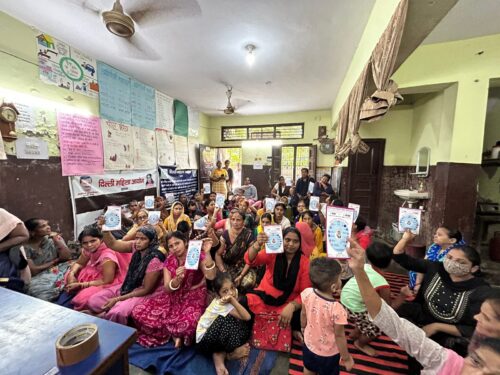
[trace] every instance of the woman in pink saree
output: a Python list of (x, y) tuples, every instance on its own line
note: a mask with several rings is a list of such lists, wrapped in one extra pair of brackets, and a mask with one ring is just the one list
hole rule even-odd
[[(68, 271), (65, 276), (66, 291), (65, 295), (74, 295), (71, 302), (75, 310), (79, 311), (88, 309), (88, 301), (91, 296), (104, 288), (122, 283), (125, 277), (130, 259), (130, 254), (122, 254), (109, 249), (103, 241), (103, 236), (100, 230), (94, 226), (90, 226), (85, 228), (80, 234), (78, 239), (82, 247), (81, 255)], [(60, 303), (62, 296), (58, 302)]]

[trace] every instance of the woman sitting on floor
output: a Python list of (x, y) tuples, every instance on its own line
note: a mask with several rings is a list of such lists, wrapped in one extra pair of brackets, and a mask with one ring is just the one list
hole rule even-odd
[(32, 275), (31, 281), (28, 287), (28, 294), (47, 301), (51, 301), (57, 299), (64, 287), (64, 275), (72, 263), (68, 261), (71, 257), (71, 253), (66, 244), (62, 236), (52, 231), (47, 220), (37, 218), (33, 218), (26, 221), (25, 225), (31, 235), (28, 242), (24, 244), (29, 267)]
[[(136, 238), (136, 234), (140, 228), (150, 225), (148, 221), (149, 215), (149, 211), (143, 208), (137, 213), (136, 219), (136, 223), (132, 227), (122, 239), (124, 241), (131, 241)], [(167, 235), (167, 231), (161, 219), (157, 224), (153, 225), (154, 229), (155, 229), (158, 240), (160, 241)], [(100, 226), (103, 222), (101, 219)]]
[(301, 238), (301, 248), (302, 252), (308, 259), (312, 259), (316, 258), (320, 256), (326, 256), (326, 253), (320, 253), (317, 248), (316, 245), (313, 232), (311, 228), (307, 223), (303, 222), (296, 222), (295, 228), (300, 232)]
[(229, 274), (227, 273), (218, 273), (213, 283), (213, 288), (217, 296), (212, 301), (199, 320), (196, 331), (196, 335), (197, 349), (204, 353), (213, 354), (214, 364), (218, 375), (228, 375), (224, 362), (226, 358), (230, 360), (243, 358), (248, 356), (250, 348), (248, 343), (251, 333), (251, 316), (245, 307), (238, 302), (238, 292)]
[(291, 227), (284, 230), (283, 235), (284, 253), (278, 254), (268, 254), (261, 250), (269, 237), (264, 233), (259, 234), (256, 241), (248, 250), (245, 255), (245, 261), (252, 267), (263, 265), (266, 267), (265, 274), (258, 287), (247, 294), (248, 305), (253, 314), (268, 313), (275, 313), (280, 314), (280, 325), (287, 326), (291, 324), (294, 336), (300, 341), (304, 340), (300, 331), (300, 316), (301, 302), (300, 293), (311, 285), (309, 277), (309, 259), (301, 252), (301, 239), (300, 232), (295, 228)]
[(65, 275), (65, 292), (62, 292), (57, 303), (61, 305), (68, 306), (72, 305), (75, 310), (88, 310), (88, 301), (91, 296), (103, 289), (123, 282), (130, 262), (130, 258), (124, 254), (121, 254), (109, 249), (103, 241), (103, 234), (97, 227), (93, 226), (86, 227), (79, 235), (78, 240), (82, 247), (81, 254), (78, 259), (71, 267)]
[(463, 375), (476, 374), (500, 374), (500, 340), (496, 338), (487, 338), (479, 341), (476, 348), (471, 350), (465, 359), (453, 351), (445, 348), (427, 337), (428, 332), (419, 328), (405, 319), (401, 319), (387, 303), (383, 301), (372, 286), (364, 269), (365, 259), (364, 251), (355, 241), (351, 241), (351, 248), (347, 250), (350, 256), (349, 265), (352, 269), (368, 312), (374, 323), (409, 354), (415, 357), (421, 364), (426, 374), (449, 375), (459, 374)]
[(245, 290), (255, 287), (256, 277), (255, 270), (250, 270), (250, 267), (245, 264), (244, 255), (249, 247), (255, 242), (252, 230), (244, 228), (245, 213), (234, 209), (230, 214), (230, 229), (224, 231), (220, 239), (221, 245), (217, 251), (215, 259), (218, 269), (222, 272), (229, 272), (236, 285)]
[[(443, 262), (443, 261), (450, 250), (455, 247), (465, 245), (465, 242), (463, 241), (461, 232), (457, 230), (442, 226), (437, 229), (433, 238), (433, 244), (426, 250), (425, 259), (435, 262)], [(420, 288), (423, 278), (423, 274), (410, 271), (409, 274), (409, 286), (414, 292), (416, 294)]]
[(212, 225), (214, 228), (216, 223), (223, 220), (222, 213), (220, 209), (216, 208), (215, 204), (215, 200), (209, 199), (207, 199), (204, 203), (204, 208), (206, 212), (208, 218), (212, 223)]
[(143, 346), (150, 347), (163, 345), (173, 338), (176, 348), (180, 348), (183, 344), (187, 346), (194, 340), (197, 323), (206, 308), (207, 291), (205, 279), (212, 280), (216, 277), (216, 266), (210, 255), (212, 239), (204, 239), (200, 256), (198, 270), (186, 270), (185, 265), (188, 246), (188, 241), (181, 232), (176, 231), (168, 235), (167, 240), (169, 254), (163, 268), (163, 287), (160, 292), (138, 304), (134, 309), (132, 315), (138, 330), (138, 343)]
[(320, 226), (314, 222), (314, 218), (318, 215), (314, 215), (311, 211), (305, 210), (301, 215), (302, 221), (309, 225), (313, 232), (317, 253), (315, 257), (319, 256), (319, 254), (324, 253), (323, 246), (323, 232)]
[(185, 221), (191, 226), (191, 221), (189, 217), (184, 212), (184, 206), (181, 202), (177, 201), (172, 204), (169, 216), (165, 219), (164, 223), (165, 227), (168, 232), (176, 231), (178, 223)]
[(132, 257), (124, 282), (120, 285), (115, 285), (103, 289), (89, 298), (88, 303), (88, 308), (94, 313), (99, 314), (100, 317), (126, 325), (133, 308), (158, 289), (161, 284), (161, 274), (165, 257), (158, 247), (158, 240), (155, 229), (149, 225), (139, 227), (134, 241), (129, 241), (117, 240), (112, 236), (110, 232), (103, 232), (105, 244), (111, 249), (123, 253), (132, 253)]
[(475, 328), (474, 316), (479, 312), (481, 306), (490, 290), (490, 286), (481, 278), (473, 275), (479, 270), (480, 258), (476, 250), (467, 246), (457, 247), (449, 251), (443, 262), (433, 262), (423, 259), (418, 259), (411, 257), (404, 253), (405, 247), (416, 236), (407, 230), (394, 249), (394, 260), (408, 270), (424, 273), (422, 284), (414, 302), (405, 303), (398, 309), (398, 313), (403, 317), (422, 327), (427, 335), (444, 346), (448, 346), (465, 354), (467, 341), (471, 336)]

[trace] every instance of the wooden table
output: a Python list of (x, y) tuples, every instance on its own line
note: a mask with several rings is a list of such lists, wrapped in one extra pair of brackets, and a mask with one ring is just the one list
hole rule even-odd
[[(0, 374), (5, 375), (52, 375), (59, 374), (63, 375), (106, 374), (128, 374), (128, 348), (135, 342), (136, 336), (135, 329), (78, 312), (0, 287)], [(85, 323), (94, 323), (98, 326), (99, 340), (100, 344), (97, 350), (84, 360), (71, 366), (57, 368), (55, 342), (60, 335), (77, 325)]]

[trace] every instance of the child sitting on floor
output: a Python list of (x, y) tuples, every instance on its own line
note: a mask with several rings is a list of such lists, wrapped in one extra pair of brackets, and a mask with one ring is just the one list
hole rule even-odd
[(304, 374), (309, 375), (317, 374), (321, 375), (332, 374), (339, 374), (339, 364), (341, 356), (347, 372), (352, 369), (354, 362), (347, 349), (344, 327), (347, 323), (347, 313), (340, 303), (333, 298), (334, 293), (341, 287), (339, 277), (341, 270), (340, 264), (334, 259), (322, 257), (313, 260), (310, 264), (309, 276), (313, 287), (305, 289), (301, 294), (302, 303), (301, 322), (304, 338), (303, 352)]
[[(356, 278), (352, 278), (343, 286), (340, 301), (347, 309), (349, 314), (349, 318), (353, 323), (355, 328), (350, 337), (353, 341), (354, 346), (364, 353), (370, 356), (377, 356), (378, 354), (376, 350), (368, 344), (374, 339), (382, 333), (370, 320), (357, 283)], [(389, 284), (380, 272), (390, 265), (392, 257), (392, 249), (388, 246), (379, 242), (375, 242), (366, 249), (366, 256), (369, 262), (364, 268), (373, 286), (382, 299), (386, 301), (389, 305), (391, 300)]]
[(217, 375), (229, 375), (224, 363), (225, 359), (237, 359), (247, 357), (250, 349), (248, 342), (251, 332), (251, 317), (247, 309), (240, 304), (237, 299), (237, 290), (233, 282), (229, 273), (218, 273), (213, 283), (214, 290), (218, 295), (210, 304), (199, 320), (196, 332), (196, 340), (198, 349), (205, 353), (212, 353)]

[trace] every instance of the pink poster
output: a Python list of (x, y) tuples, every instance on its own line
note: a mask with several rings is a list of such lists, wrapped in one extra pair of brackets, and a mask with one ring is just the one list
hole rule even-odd
[(84, 116), (72, 114), (58, 113), (57, 119), (63, 176), (95, 174), (103, 174), (103, 152), (100, 119), (94, 116)]

